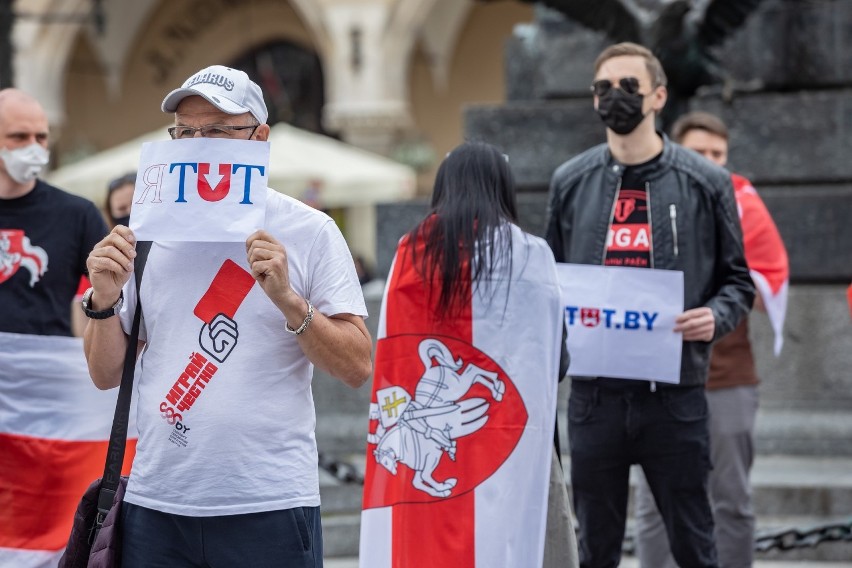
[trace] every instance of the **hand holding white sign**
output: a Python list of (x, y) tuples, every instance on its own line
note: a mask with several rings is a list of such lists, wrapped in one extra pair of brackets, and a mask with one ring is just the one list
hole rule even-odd
[[(688, 336), (703, 337), (708, 333), (707, 307), (683, 312), (683, 276), (682, 272), (641, 268), (610, 267), (557, 263), (568, 335), (567, 346), (571, 356), (570, 375), (594, 376), (652, 380), (679, 384), (682, 343)], [(711, 311), (709, 326), (714, 325)]]
[(715, 318), (711, 309), (707, 307), (701, 307), (687, 310), (676, 318), (674, 332), (683, 332), (683, 341), (703, 341), (707, 342), (712, 341), (715, 331)]
[[(287, 257), (286, 251), (282, 244), (266, 231), (260, 230), (251, 235), (246, 242), (247, 257), (252, 275), (267, 295), (279, 308), (283, 310), (283, 301), (288, 294), (295, 294), (290, 286)], [(301, 298), (298, 304), (303, 304)]]
[(94, 294), (92, 298), (92, 308), (96, 311), (106, 308), (114, 304), (119, 297), (123, 286), (129, 279), (133, 270), (133, 260), (136, 256), (135, 246), (136, 240), (131, 230), (119, 224), (105, 238), (98, 242), (88, 256), (86, 263), (90, 281), (94, 290)]
[(130, 226), (139, 240), (173, 241), (241, 242), (255, 230), (263, 226), (268, 176), (269, 143), (259, 141), (194, 138), (190, 139), (147, 143), (143, 145), (131, 212)]

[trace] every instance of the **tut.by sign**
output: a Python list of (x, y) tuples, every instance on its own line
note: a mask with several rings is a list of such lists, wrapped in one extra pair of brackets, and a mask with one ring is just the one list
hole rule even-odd
[(674, 332), (675, 319), (683, 310), (683, 272), (676, 271), (557, 263), (562, 301), (568, 333), (566, 342), (571, 358), (569, 374), (579, 376), (594, 376), (652, 380), (679, 384), (683, 334)]
[(143, 143), (131, 211), (130, 227), (138, 240), (175, 241), (240, 242), (256, 230), (263, 227), (266, 203), (266, 188), (268, 179), (269, 143), (257, 141), (212, 139), (196, 139)]

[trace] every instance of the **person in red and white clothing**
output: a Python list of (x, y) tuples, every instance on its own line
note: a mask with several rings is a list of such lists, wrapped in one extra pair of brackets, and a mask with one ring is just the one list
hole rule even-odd
[[(709, 377), (706, 385), (710, 416), (711, 458), (713, 465), (709, 480), (709, 491), (716, 523), (715, 535), (721, 568), (750, 566), (752, 562), (755, 516), (752, 508), (749, 475), (754, 455), (753, 433), (758, 405), (758, 381), (746, 317), (732, 332), (715, 342), (711, 355)], [(731, 173), (742, 230), (745, 255), (751, 276), (759, 293), (755, 300), (755, 307), (767, 313), (775, 334), (774, 351), (777, 356), (782, 346), (782, 333), (787, 301), (789, 266), (786, 250), (778, 230), (761, 198), (747, 178)], [(647, 483), (642, 477), (637, 491), (637, 554), (643, 567), (663, 568), (676, 565), (671, 554), (665, 530)], [(728, 128), (716, 115), (696, 111), (684, 115), (672, 126), (672, 139), (697, 152), (718, 165), (726, 166), (728, 154)]]

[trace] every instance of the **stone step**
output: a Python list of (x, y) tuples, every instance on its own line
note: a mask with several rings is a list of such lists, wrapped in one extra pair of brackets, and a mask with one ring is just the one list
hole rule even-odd
[[(774, 548), (766, 552), (755, 552), (758, 567), (767, 561), (782, 562), (802, 562), (808, 565), (830, 563), (831, 566), (852, 566), (852, 542), (836, 541), (826, 541), (810, 547), (781, 550)], [(344, 514), (322, 514), (324, 545), (324, 557), (329, 558), (357, 558), (360, 541), (360, 515), (356, 513)], [(775, 535), (780, 530), (788, 530), (794, 528), (801, 533), (811, 528), (820, 527), (833, 522), (841, 523), (845, 520), (848, 524), (849, 519), (828, 519), (809, 517), (770, 517), (758, 519), (757, 536)], [(632, 555), (625, 555), (622, 566), (637, 565), (628, 563), (633, 559)], [(628, 524), (627, 534), (632, 536), (632, 527)]]
[[(823, 457), (771, 455), (758, 455), (752, 475), (754, 505), (757, 515), (757, 535), (767, 535), (794, 529), (801, 533), (832, 523), (849, 523), (852, 507), (852, 457)], [(363, 487), (359, 484), (343, 483), (321, 470), (320, 476), (325, 546), (325, 556), (330, 557), (355, 557), (358, 552), (361, 502)], [(758, 558), (768, 561), (797, 561), (818, 563), (852, 561), (852, 542), (826, 542), (815, 547), (782, 551), (775, 549), (757, 554)], [(348, 454), (340, 458), (363, 474), (366, 457), (360, 454)], [(562, 462), (569, 467), (569, 457), (565, 455)], [(628, 535), (632, 528), (632, 519), (628, 524)], [(631, 475), (631, 485), (635, 484), (635, 478)]]
[(325, 483), (321, 480), (320, 487), (322, 512), (335, 515), (359, 512), (361, 509), (363, 490), (363, 486), (359, 484)]
[[(817, 459), (823, 456), (852, 456), (852, 413), (839, 411), (781, 409), (777, 408), (761, 408), (758, 413), (755, 430), (755, 441), (758, 455), (787, 455), (812, 456)], [(367, 417), (369, 402), (366, 395), (363, 400), (357, 401), (348, 412), (340, 411), (333, 412), (333, 419), (318, 413), (316, 435), (320, 451), (339, 455), (365, 451), (368, 424)], [(567, 451), (566, 409), (560, 400), (558, 419), (560, 423), (560, 436), (563, 446), (563, 451)]]
[[(819, 458), (823, 456), (845, 456), (852, 457), (852, 413), (845, 410), (818, 407), (802, 404), (803, 408), (787, 408), (785, 402), (772, 399), (773, 394), (772, 387), (761, 385), (761, 401), (755, 425), (755, 440), (756, 450), (759, 455), (787, 455)], [(560, 386), (557, 416), (563, 453), (568, 451), (567, 434), (567, 406), (570, 387), (565, 381)], [(852, 388), (852, 380), (844, 383)]]
[[(762, 405), (758, 412), (755, 430), (755, 440), (757, 452), (764, 455), (776, 454), (810, 456), (852, 456), (852, 413), (838, 409), (794, 408), (777, 407), (784, 402), (772, 400), (772, 387), (761, 386)], [(317, 373), (314, 384), (314, 394), (317, 407), (316, 437), (320, 451), (339, 455), (365, 451), (366, 443), (370, 389), (369, 384), (357, 390), (349, 388), (330, 378), (321, 376)], [(567, 451), (567, 401), (570, 387), (567, 380), (560, 387), (557, 418), (559, 422), (563, 451)]]
[(360, 527), (360, 514), (330, 514), (322, 513), (323, 549), (324, 557), (328, 558), (341, 557), (357, 557), (359, 549)]
[(852, 514), (852, 457), (775, 456), (757, 456), (752, 473), (753, 498), (757, 514), (773, 517), (801, 515), (827, 517), (848, 516)]
[[(753, 502), (756, 513), (761, 518), (811, 517), (816, 518), (835, 518), (852, 514), (852, 457), (821, 457), (770, 455), (758, 455), (752, 471)], [(321, 469), (320, 484), (323, 511), (332, 514), (344, 514), (360, 511), (363, 487), (359, 484), (341, 482)], [(337, 458), (353, 467), (363, 475), (365, 458), (362, 454), (352, 454)], [(570, 457), (564, 454), (563, 463), (566, 468), (570, 468)], [(635, 476), (631, 476), (631, 485), (635, 485)]]
[(331, 420), (318, 414), (317, 423), (315, 432), (319, 451), (336, 455), (347, 454), (357, 450), (363, 452), (366, 448), (366, 438), (368, 426), (368, 414), (369, 402), (365, 400), (360, 413), (350, 413), (336, 412)]
[[(788, 455), (811, 456), (818, 459), (822, 456), (852, 456), (852, 413), (839, 411), (801, 410), (761, 408), (758, 413), (755, 430), (755, 441), (758, 455)], [(366, 449), (367, 419), (368, 401), (366, 397), (349, 412), (336, 411), (332, 420), (320, 415), (317, 422), (316, 433), (320, 451), (336, 454), (346, 454)], [(567, 451), (566, 409), (560, 408), (558, 416), (561, 428), (560, 435), (563, 445), (563, 451)]]

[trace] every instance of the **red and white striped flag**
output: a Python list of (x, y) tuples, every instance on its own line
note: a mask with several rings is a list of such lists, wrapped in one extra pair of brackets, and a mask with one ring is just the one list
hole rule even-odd
[[(20, 568), (55, 567), (68, 540), (75, 509), (85, 490), (92, 481), (102, 475), (118, 389), (99, 392), (90, 379), (80, 338), (0, 333), (0, 566)], [(123, 469), (128, 472), (135, 450), (135, 439), (129, 440)], [(131, 435), (135, 435), (135, 413), (131, 414)]]
[(498, 268), (490, 285), (473, 292), (461, 316), (439, 323), (433, 315), (439, 292), (430, 293), (412, 263), (407, 238), (400, 243), (385, 293), (379, 327), (372, 392), (360, 542), (361, 568), (416, 568), (450, 566), (454, 568), (540, 566), (543, 558), (548, 486), (555, 420), (557, 380), (562, 326), (559, 286), (552, 254), (543, 240), (525, 234), (513, 226), (512, 278), (505, 263)]
[(789, 266), (787, 253), (779, 232), (765, 205), (749, 180), (736, 174), (731, 174), (743, 233), (744, 252), (751, 276), (762, 299), (775, 335), (774, 350), (776, 356), (780, 353), (783, 343), (783, 327), (786, 314), (789, 283)]

